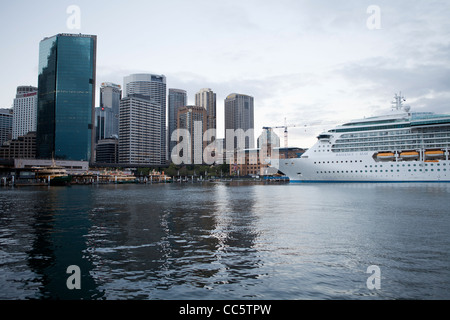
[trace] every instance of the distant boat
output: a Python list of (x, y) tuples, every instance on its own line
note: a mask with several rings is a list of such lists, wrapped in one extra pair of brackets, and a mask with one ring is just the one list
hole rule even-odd
[(115, 183), (120, 184), (137, 183), (138, 181), (136, 177), (134, 176), (119, 174), (121, 175), (115, 175)]
[(47, 167), (39, 168), (34, 168), (37, 170), (36, 177), (41, 179), (45, 179), (49, 180), (49, 184), (52, 186), (58, 186), (69, 185), (72, 180), (72, 176), (68, 174), (65, 168), (61, 166), (57, 166), (53, 158), (52, 161), (52, 165)]

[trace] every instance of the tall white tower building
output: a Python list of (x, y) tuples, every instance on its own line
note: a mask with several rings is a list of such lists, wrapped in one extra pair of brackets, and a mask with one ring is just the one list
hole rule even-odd
[[(162, 164), (165, 164), (167, 160), (166, 126), (167, 109), (166, 102), (166, 78), (164, 75), (152, 74), (131, 74), (131, 75), (124, 77), (123, 94), (123, 98), (133, 97), (150, 101), (152, 105), (151, 108), (155, 109), (155, 116), (150, 119), (152, 126), (157, 126), (159, 131), (160, 138), (158, 139), (159, 147), (159, 155)], [(119, 143), (119, 149), (120, 147), (120, 141)]]
[(18, 86), (17, 91), (16, 98), (14, 99), (13, 110), (13, 115), (12, 138), (16, 139), (20, 136), (24, 136), (29, 132), (36, 131), (37, 115), (37, 94), (38, 88), (31, 86)]

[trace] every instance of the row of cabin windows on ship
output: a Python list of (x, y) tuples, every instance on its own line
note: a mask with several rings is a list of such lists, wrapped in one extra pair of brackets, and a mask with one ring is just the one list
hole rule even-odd
[[(316, 162), (315, 160), (314, 164), (323, 164), (327, 163), (328, 164), (332, 163), (332, 164), (336, 163), (336, 164), (340, 163), (344, 163), (344, 161), (321, 161)], [(402, 167), (408, 166), (409, 167), (414, 166), (414, 168), (417, 164), (406, 164), (402, 163), (404, 164), (396, 164), (397, 167), (403, 166)], [(353, 163), (364, 162), (361, 160), (357, 161), (359, 160), (352, 161), (354, 160), (348, 160), (350, 161), (345, 161), (345, 163)], [(425, 163), (424, 165), (427, 166), (434, 166), (435, 164), (433, 163), (427, 164), (429, 163)], [(365, 165), (366, 168), (369, 168), (368, 167), (372, 168), (372, 165)], [(440, 166), (441, 164), (436, 162), (436, 166)], [(441, 165), (445, 166), (446, 166), (446, 162)], [(394, 163), (389, 166), (394, 167)], [(377, 169), (378, 165), (374, 165), (375, 169), (376, 167)], [(384, 165), (379, 165), (379, 167), (382, 168), (383, 166)], [(424, 166), (422, 165), (424, 164), (419, 164), (419, 166)]]
[[(338, 161), (334, 162), (336, 161), (331, 161), (332, 164), (337, 163), (353, 163), (353, 160), (347, 160), (344, 162), (345, 161), (340, 161), (340, 162)], [(329, 165), (330, 161), (317, 161), (319, 162), (314, 162), (314, 164), (319, 164), (324, 163), (322, 164), (328, 163)], [(354, 163), (360, 162), (364, 162), (361, 160), (355, 160)]]
[[(356, 171), (350, 170), (352, 171), (316, 171), (317, 174), (324, 174), (329, 173), (327, 174), (336, 173), (363, 173), (363, 170), (354, 170)], [(393, 170), (378, 170), (364, 170), (364, 173), (373, 173), (371, 172), (379, 173), (377, 172), (383, 173), (383, 172), (387, 173), (391, 172), (392, 173), (395, 171)], [(418, 172), (423, 172), (423, 171), (427, 172), (430, 170), (426, 169), (414, 169), (413, 171), (415, 172), (420, 171)], [(409, 169), (408, 168), (408, 172), (410, 172), (413, 170)], [(431, 172), (434, 172), (434, 169), (430, 169)], [(442, 170), (440, 169), (435, 170), (439, 172)], [(396, 172), (400, 172), (399, 168), (398, 170), (397, 168)], [(448, 171), (446, 170), (448, 169), (443, 169), (444, 172)]]

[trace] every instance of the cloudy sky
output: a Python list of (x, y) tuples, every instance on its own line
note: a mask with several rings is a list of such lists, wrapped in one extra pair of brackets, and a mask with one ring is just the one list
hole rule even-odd
[[(223, 136), (223, 101), (228, 94), (236, 92), (251, 95), (255, 98), (255, 131), (258, 136), (262, 127), (283, 125), (286, 117), (288, 123), (297, 126), (289, 129), (289, 146), (310, 147), (319, 132), (343, 121), (379, 114), (389, 110), (394, 93), (401, 91), (412, 110), (450, 113), (450, 1), (421, 0), (417, 1), (341, 0), (220, 0), (117, 1), (113, 0), (19, 1), (2, 2), (0, 13), (0, 37), (2, 45), (0, 52), (0, 107), (10, 107), (14, 98), (16, 87), (20, 85), (37, 85), (38, 51), (40, 39), (60, 33), (94, 34), (98, 36), (97, 77), (98, 84), (106, 81), (122, 84), (124, 76), (134, 73), (154, 73), (166, 75), (168, 88), (178, 88), (187, 90), (190, 105), (194, 103), (195, 93), (202, 88), (210, 88), (217, 93), (218, 125), (219, 137)], [(66, 21), (72, 17), (66, 12), (71, 4), (80, 8), (80, 29), (69, 29)]]

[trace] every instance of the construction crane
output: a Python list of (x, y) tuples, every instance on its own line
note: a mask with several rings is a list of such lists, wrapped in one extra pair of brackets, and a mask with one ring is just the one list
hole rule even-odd
[(288, 145), (288, 127), (297, 127), (297, 125), (288, 125), (285, 117), (285, 125), (283, 126), (265, 127), (262, 128), (265, 130), (270, 130), (275, 129), (284, 128), (284, 145), (287, 151)]

